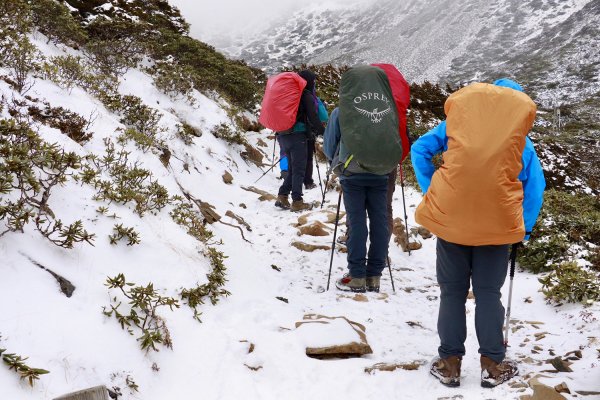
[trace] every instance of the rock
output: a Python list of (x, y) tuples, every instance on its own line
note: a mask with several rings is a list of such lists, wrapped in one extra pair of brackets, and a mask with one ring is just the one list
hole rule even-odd
[(329, 236), (328, 227), (324, 224), (319, 221), (315, 221), (310, 224), (302, 226), (298, 228), (298, 236), (306, 235), (311, 236)]
[(571, 392), (566, 383), (564, 382), (560, 384), (555, 386), (554, 389), (559, 393), (566, 393), (571, 394)]
[(573, 370), (569, 367), (571, 364), (570, 362), (562, 360), (560, 357), (555, 357), (557, 358), (552, 359), (549, 361), (556, 370), (560, 372), (573, 372)]
[(468, 296), (467, 294), (467, 299), (474, 300), (475, 300), (475, 297), (473, 291), (469, 291)]
[(600, 392), (598, 391), (576, 391), (576, 393), (582, 396), (595, 396), (600, 395)]
[(260, 195), (259, 200), (262, 201), (274, 201), (277, 197), (263, 190), (257, 188), (253, 186), (247, 187), (242, 186), (241, 188), (244, 190), (252, 192)]
[(162, 152), (159, 156), (159, 159), (165, 168), (168, 168), (170, 160), (172, 154), (170, 150), (168, 148), (164, 148), (163, 147)]
[(25, 257), (34, 265), (47, 272), (54, 277), (58, 284), (61, 292), (68, 298), (70, 299), (76, 288), (69, 280), (56, 273), (28, 256), (22, 253), (21, 254)]
[(58, 397), (53, 400), (109, 400), (108, 391), (105, 386), (99, 386), (75, 392)]
[(286, 298), (278, 296), (277, 298), (276, 296), (276, 299), (281, 301), (285, 303), (289, 303), (289, 300)]
[(240, 203), (239, 206), (240, 208), (247, 209), (247, 207), (244, 203)]
[(529, 385), (533, 390), (535, 392), (531, 396), (531, 400), (566, 400), (566, 398), (560, 394), (553, 388), (544, 384), (539, 381), (539, 377), (537, 376), (528, 381)]
[(395, 218), (393, 221), (393, 228), (392, 232), (394, 237), (394, 242), (401, 247), (404, 252), (408, 252), (410, 250), (418, 250), (422, 248), (422, 244), (417, 242), (409, 242), (406, 233), (404, 224), (401, 218)]
[(253, 371), (258, 371), (264, 367), (259, 365), (257, 366), (252, 366), (244, 363), (244, 367), (245, 366), (249, 369)]
[(572, 351), (565, 354), (565, 357), (567, 357), (571, 355), (574, 355), (577, 359), (581, 359), (582, 357), (582, 352), (579, 350), (574, 350), (576, 351)]
[(263, 201), (274, 201), (276, 200), (276, 196), (271, 194), (264, 194), (266, 195), (262, 195), (257, 199), (262, 202)]
[(268, 147), (267, 143), (263, 141), (263, 140), (259, 138), (257, 141), (257, 146), (262, 147)]
[(262, 167), (263, 163), (263, 154), (258, 150), (246, 142), (244, 145), (245, 149), (246, 150), (240, 153), (241, 157), (247, 161), (248, 161), (252, 162), (259, 167)]
[(359, 293), (358, 293), (353, 296), (351, 295), (338, 295), (338, 298), (346, 298), (350, 299), (354, 301), (361, 302), (369, 302), (369, 300), (367, 296), (363, 294)]
[(281, 268), (274, 264), (272, 264), (271, 267), (273, 269), (277, 271), (277, 272), (281, 272)]
[(425, 227), (419, 226), (417, 229), (418, 234), (424, 239), (428, 239), (432, 237), (433, 236), (431, 232), (427, 229)]
[(373, 353), (366, 336), (366, 330), (365, 326), (350, 320), (345, 317), (329, 317), (321, 315), (309, 314), (304, 316), (303, 321), (296, 323), (296, 328), (306, 345), (306, 355), (313, 358), (322, 359), (341, 358), (360, 357), (364, 355)]
[(316, 250), (331, 250), (331, 247), (324, 245), (314, 245), (296, 241), (295, 241), (291, 243), (292, 246), (302, 251), (309, 252), (313, 252)]
[(224, 183), (228, 184), (232, 184), (233, 180), (233, 176), (227, 171), (226, 170), (222, 176), (222, 179)]
[(392, 372), (399, 369), (410, 371), (418, 370), (422, 366), (427, 364), (427, 361), (423, 360), (417, 360), (407, 363), (392, 364), (388, 363), (379, 363), (374, 365), (370, 367), (365, 368), (365, 373), (372, 373), (375, 371), (379, 371)]

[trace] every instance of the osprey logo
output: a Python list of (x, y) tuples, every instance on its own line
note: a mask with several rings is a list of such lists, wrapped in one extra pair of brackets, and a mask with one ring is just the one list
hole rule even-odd
[[(370, 118), (372, 123), (375, 124), (382, 122), (384, 116), (392, 112), (389, 99), (383, 94), (367, 92), (369, 93), (362, 93), (361, 95), (354, 98), (354, 108), (362, 115)], [(359, 105), (363, 102), (368, 101), (372, 102), (373, 100), (381, 102), (384, 102), (387, 108), (382, 111), (377, 107), (370, 111), (366, 109), (357, 107), (356, 105)]]
[(354, 106), (355, 109), (362, 115), (370, 117), (372, 123), (380, 123), (385, 115), (389, 114), (391, 112), (391, 108), (389, 107), (386, 109), (382, 111), (378, 111), (378, 108), (373, 109), (371, 112)]

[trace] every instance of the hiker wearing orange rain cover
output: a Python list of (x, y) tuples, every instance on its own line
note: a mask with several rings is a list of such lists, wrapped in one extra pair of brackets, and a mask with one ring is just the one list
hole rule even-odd
[[(431, 374), (448, 386), (459, 386), (462, 357), (465, 353), (466, 327), (465, 305), (471, 281), (476, 302), (475, 323), (481, 363), (481, 386), (494, 387), (510, 379), (518, 373), (516, 362), (506, 359), (502, 333), (504, 314), (500, 293), (508, 271), (509, 245), (528, 238), (541, 208), (545, 183), (542, 169), (528, 134), (533, 125), (537, 107), (517, 83), (508, 79), (500, 79), (493, 84), (474, 83), (452, 94), (445, 103), (446, 120), (415, 142), (411, 149), (411, 158), (419, 184), (425, 196), (416, 211), (416, 221), (437, 235), (437, 250), (436, 273), (441, 293), (438, 320), (438, 332), (441, 342), (438, 353), (431, 366)], [(443, 153), (443, 165), (436, 171), (431, 159), (438, 153)]]

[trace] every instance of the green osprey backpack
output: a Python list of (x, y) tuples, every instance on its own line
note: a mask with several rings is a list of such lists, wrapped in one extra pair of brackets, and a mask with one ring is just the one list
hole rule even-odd
[(402, 157), (402, 141), (398, 132), (399, 120), (398, 113), (389, 81), (385, 72), (377, 67), (364, 65), (351, 68), (342, 76), (339, 95), (339, 119), (341, 135), (339, 158), (338, 164), (335, 168), (337, 172), (346, 175), (357, 173), (369, 173), (379, 175), (386, 175), (396, 168)]

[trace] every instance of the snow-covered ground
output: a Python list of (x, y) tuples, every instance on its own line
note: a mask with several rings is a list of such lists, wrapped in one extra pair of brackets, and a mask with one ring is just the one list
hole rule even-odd
[[(297, 236), (298, 214), (276, 209), (271, 201), (259, 202), (258, 195), (241, 188), (254, 185), (275, 195), (280, 182), (275, 171), (254, 184), (262, 170), (240, 157), (241, 146), (232, 146), (208, 133), (212, 127), (229, 119), (219, 104), (198, 93), (196, 106), (169, 99), (154, 88), (150, 77), (138, 71), (130, 71), (119, 89), (122, 94), (133, 93), (163, 113), (164, 137), (174, 155), (167, 170), (153, 153), (142, 153), (129, 144), (128, 149), (173, 194), (179, 194), (178, 182), (196, 197), (215, 206), (225, 223), (237, 224), (224, 214), (229, 210), (244, 218), (253, 231), (243, 231), (250, 243), (243, 241), (238, 230), (219, 223), (210, 227), (226, 256), (228, 296), (216, 306), (202, 305), (202, 324), (195, 321), (189, 307), (159, 311), (170, 331), (174, 350), (163, 348), (158, 352), (143, 353), (135, 339), (101, 311), (113, 297), (104, 285), (106, 278), (123, 272), (129, 281), (144, 285), (150, 282), (164, 295), (177, 297), (181, 289), (205, 282), (210, 265), (202, 253), (203, 247), (170, 219), (167, 209), (140, 219), (129, 207), (92, 201), (93, 189), (73, 182), (53, 192), (50, 205), (59, 217), (68, 222), (82, 218), (86, 228), (97, 235), (95, 246), (78, 245), (70, 251), (56, 247), (30, 228), (23, 234), (9, 233), (0, 238), (0, 347), (29, 358), (28, 365), (51, 370), (32, 389), (4, 365), (0, 365), (0, 400), (50, 399), (69, 392), (101, 384), (121, 387), (124, 399), (367, 399), (511, 399), (532, 391), (503, 385), (493, 390), (480, 388), (477, 343), (473, 325), (474, 301), (468, 299), (469, 333), (461, 388), (447, 389), (430, 376), (427, 364), (414, 371), (366, 373), (364, 369), (378, 363), (428, 362), (438, 352), (436, 326), (439, 290), (435, 278), (435, 239), (422, 240), (423, 248), (409, 255), (392, 243), (390, 253), (396, 290), (392, 291), (389, 274), (385, 272), (380, 293), (356, 297), (336, 291), (333, 282), (345, 272), (345, 253), (335, 252), (331, 288), (326, 291), (330, 252), (321, 249), (310, 254), (289, 246), (293, 240), (331, 246), (332, 235), (321, 237)], [(600, 306), (567, 305), (557, 308), (546, 304), (536, 276), (519, 271), (515, 281), (509, 356), (520, 360), (521, 377), (553, 369), (545, 360), (581, 349), (583, 358), (572, 365), (573, 373), (544, 373), (543, 383), (554, 385), (564, 381), (572, 391), (600, 391)], [(364, 325), (373, 354), (357, 359), (319, 361), (305, 356), (304, 337), (294, 324), (310, 313), (345, 317)], [(53, 129), (39, 126), (40, 135), (80, 154), (103, 153), (103, 138), (116, 136), (121, 123), (99, 102), (77, 88), (70, 94), (51, 83), (38, 80), (30, 94), (87, 116), (94, 109), (98, 117), (90, 129), (96, 135), (83, 148)], [(142, 244), (131, 247), (108, 244), (114, 221), (137, 229)], [(181, 119), (203, 130), (204, 135), (188, 147), (174, 136), (175, 125)], [(70, 280), (77, 288), (70, 299), (61, 294), (53, 277), (32, 264), (30, 258)], [(337, 201), (337, 193), (328, 193), (325, 209), (312, 212), (308, 219), (326, 221)], [(408, 226), (415, 227), (413, 211), (420, 200), (420, 193), (407, 189)], [(249, 133), (248, 140), (271, 159), (272, 141), (260, 148), (259, 139), (267, 142), (267, 133)], [(393, 202), (398, 217), (403, 206), (399, 187)], [(306, 192), (306, 201), (320, 201), (319, 188)], [(117, 220), (96, 213), (99, 205), (107, 206)], [(20, 97), (0, 82), (0, 93), (8, 98)], [(130, 392), (125, 383), (129, 377), (139, 386), (139, 392)], [(226, 170), (235, 177), (231, 185), (224, 184), (221, 177)], [(47, 54), (51, 50), (40, 37), (35, 43)]]

